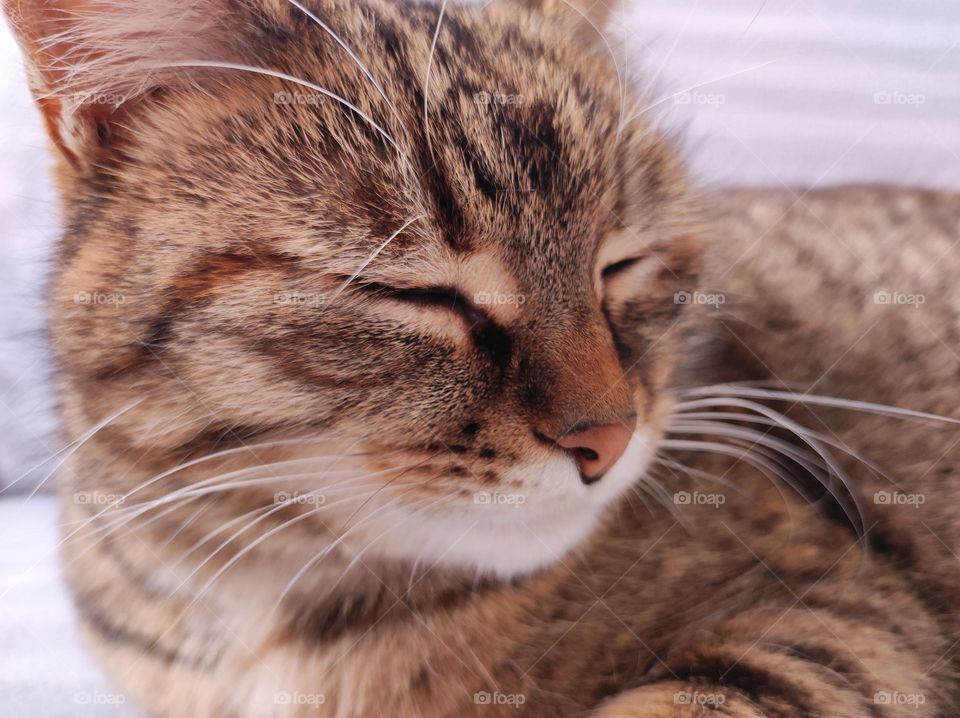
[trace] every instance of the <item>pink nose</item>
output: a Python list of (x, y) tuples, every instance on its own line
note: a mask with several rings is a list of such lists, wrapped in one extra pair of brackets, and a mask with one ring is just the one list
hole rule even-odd
[(583, 482), (589, 485), (600, 479), (619, 459), (624, 453), (636, 427), (636, 416), (634, 415), (615, 423), (594, 425), (582, 430), (567, 433), (557, 440), (558, 445), (568, 450), (576, 461)]

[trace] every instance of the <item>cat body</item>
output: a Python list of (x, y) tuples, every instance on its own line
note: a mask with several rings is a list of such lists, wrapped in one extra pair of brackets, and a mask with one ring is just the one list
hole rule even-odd
[(696, 196), (667, 140), (638, 113), (597, 31), (607, 12), (544, 1), (479, 8), (425, 4), (204, 0), (188, 7), (78, 1), (48, 5), (19, 0), (6, 3), (29, 59), (32, 83), (58, 153), (66, 222), (51, 289), (50, 314), (69, 453), (61, 475), (64, 567), (88, 641), (124, 691), (155, 716), (698, 716), (947, 716), (956, 712), (956, 495), (956, 425), (933, 417), (957, 415), (958, 263), (951, 250), (960, 222), (957, 196), (901, 189), (855, 188), (809, 193), (743, 191)]
[[(952, 599), (956, 592), (952, 501), (956, 429), (920, 421), (785, 400), (763, 404), (786, 413), (883, 468), (883, 474), (850, 457), (838, 457), (854, 482), (863, 538), (843, 512), (815, 505), (744, 460), (675, 448), (666, 455), (699, 473), (691, 478), (675, 467), (658, 473), (668, 507), (631, 497), (615, 508), (584, 544), (532, 576), (507, 581), (354, 560), (355, 573), (344, 579), (351, 554), (330, 563), (276, 610), (276, 594), (306, 558), (291, 555), (289, 567), (250, 559), (198, 602), (173, 571), (156, 587), (130, 567), (174, 563), (179, 552), (127, 540), (120, 548), (96, 535), (66, 555), (82, 614), (104, 662), (159, 715), (587, 715), (644, 716), (720, 714), (777, 716), (950, 715), (957, 681), (949, 647), (960, 635)], [(676, 386), (699, 386), (709, 377), (729, 387), (675, 399), (716, 402), (715, 410), (736, 411), (744, 386), (725, 383), (766, 379), (816, 384), (810, 395), (855, 395), (878, 403), (898, 402), (920, 411), (949, 415), (956, 399), (943, 389), (958, 361), (934, 334), (956, 325), (956, 304), (938, 278), (949, 275), (953, 259), (943, 254), (960, 219), (960, 201), (954, 195), (881, 188), (848, 188), (800, 194), (745, 190), (711, 197), (728, 276), (711, 276), (698, 291), (726, 296), (722, 309), (706, 303), (691, 323), (689, 350), (697, 360), (673, 377)], [(912, 273), (869, 231), (876, 223), (891, 227), (890, 241), (907, 240), (918, 260)], [(897, 285), (930, 297), (921, 310), (874, 298)], [(910, 384), (896, 370), (907, 356), (923, 364)], [(836, 238), (852, 247), (847, 266), (837, 266)], [(933, 274), (923, 271), (939, 257), (948, 264)], [(797, 352), (815, 339), (822, 352)], [(833, 307), (829, 314), (808, 311), (813, 304)]]

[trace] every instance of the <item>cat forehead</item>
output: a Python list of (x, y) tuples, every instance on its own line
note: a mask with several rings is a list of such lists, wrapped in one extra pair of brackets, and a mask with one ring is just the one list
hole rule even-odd
[[(582, 48), (561, 47), (563, 36), (549, 33), (548, 26), (526, 26), (513, 22), (499, 25), (475, 8), (450, 6), (442, 16), (436, 6), (405, 6), (402, 14), (380, 11), (366, 32), (356, 32), (371, 80), (344, 84), (344, 75), (357, 75), (357, 68), (343, 63), (333, 66), (322, 56), (313, 57), (315, 75), (364, 98), (361, 107), (378, 125), (375, 132), (390, 136), (390, 147), (379, 153), (384, 181), (416, 183), (414, 190), (435, 206), (433, 214), (453, 231), (464, 221), (504, 223), (505, 216), (539, 224), (545, 217), (522, 217), (550, 206), (581, 211), (585, 196), (602, 194), (615, 176), (624, 100), (617, 74), (608, 57), (602, 62)], [(318, 116), (319, 130), (348, 140), (350, 132), (370, 133), (372, 122), (360, 123), (356, 112)], [(295, 44), (294, 54), (299, 58), (302, 49)], [(330, 99), (313, 98), (317, 105)]]
[[(329, 19), (342, 41), (356, 53), (357, 63), (308, 18), (287, 9), (265, 28), (257, 72), (236, 67), (200, 68), (205, 84), (144, 104), (144, 113), (127, 118), (137, 142), (126, 145), (115, 169), (97, 181), (120, 198), (152, 198), (156, 204), (127, 203), (138, 216), (175, 203), (176, 214), (201, 227), (211, 242), (228, 242), (227, 235), (276, 242), (304, 256), (335, 253), (354, 259), (378, 255), (371, 265), (424, 266), (423, 258), (449, 249), (457, 262), (483, 252), (496, 257), (502, 274), (524, 282), (577, 270), (619, 219), (621, 149), (632, 128), (621, 133), (622, 99), (614, 69), (560, 44), (546, 32), (514, 23), (492, 24), (478, 11), (450, 6), (437, 33), (438, 7), (377, 5), (376, 13), (352, 12)], [(181, 223), (163, 217), (165, 235), (179, 234)]]
[[(382, 81), (350, 85), (366, 98), (363, 109), (378, 127), (342, 107), (331, 109), (331, 99), (313, 96), (298, 102), (303, 93), (282, 93), (286, 105), (273, 121), (293, 127), (315, 134), (333, 136), (336, 142), (317, 145), (310, 140), (279, 148), (280, 152), (338, 154), (354, 135), (375, 139), (345, 153), (333, 177), (341, 212), (350, 220), (375, 227), (368, 238), (371, 243), (387, 239), (394, 230), (417, 216), (443, 243), (464, 256), (495, 245), (503, 264), (517, 273), (546, 256), (577, 261), (617, 224), (619, 199), (618, 154), (621, 143), (622, 100), (611, 68), (597, 73), (594, 61), (579, 63), (577, 54), (552, 50), (539, 35), (482, 23), (468, 10), (451, 8), (433, 45), (426, 43), (435, 29), (436, 10), (427, 10), (419, 23), (406, 17), (378, 22), (372, 30), (386, 41), (369, 66), (372, 75)], [(392, 243), (396, 249), (409, 250), (424, 242), (425, 233), (405, 232)], [(317, 66), (319, 77), (332, 71)]]

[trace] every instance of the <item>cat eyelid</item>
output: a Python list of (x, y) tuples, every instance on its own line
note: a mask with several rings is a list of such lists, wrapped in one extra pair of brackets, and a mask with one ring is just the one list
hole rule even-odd
[(396, 287), (379, 283), (367, 283), (360, 286), (366, 291), (377, 294), (385, 298), (456, 312), (462, 316), (473, 326), (482, 323), (492, 323), (491, 319), (460, 292), (455, 287), (440, 285), (421, 287)]
[(601, 277), (604, 281), (622, 273), (629, 269), (634, 267), (649, 258), (649, 254), (635, 255), (637, 256), (628, 257), (606, 265), (601, 271)]

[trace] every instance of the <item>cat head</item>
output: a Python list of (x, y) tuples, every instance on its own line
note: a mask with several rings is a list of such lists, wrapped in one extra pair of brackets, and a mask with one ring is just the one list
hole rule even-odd
[(57, 151), (66, 229), (57, 255), (50, 312), (68, 433), (72, 440), (108, 417), (83, 451), (100, 445), (124, 470), (77, 469), (78, 481), (104, 481), (116, 491), (132, 491), (149, 476), (129, 469), (130, 462), (156, 473), (189, 463), (191, 471), (154, 483), (137, 498), (210, 479), (203, 456), (240, 457), (249, 465), (316, 458), (323, 467), (280, 469), (251, 486), (232, 487), (250, 505), (271, 501), (279, 490), (326, 498), (282, 507), (315, 514), (325, 528), (358, 511), (370, 520), (352, 534), (375, 558), (424, 559), (508, 576), (548, 564), (587, 536), (605, 507), (644, 473), (660, 435), (668, 372), (677, 360), (676, 330), (698, 273), (701, 246), (680, 163), (624, 81), (598, 28), (606, 15), (560, 2), (498, 2), (486, 7), (364, 0), (198, 0), (149, 3), (132, 0), (6, 0), (27, 57), (31, 82)]

